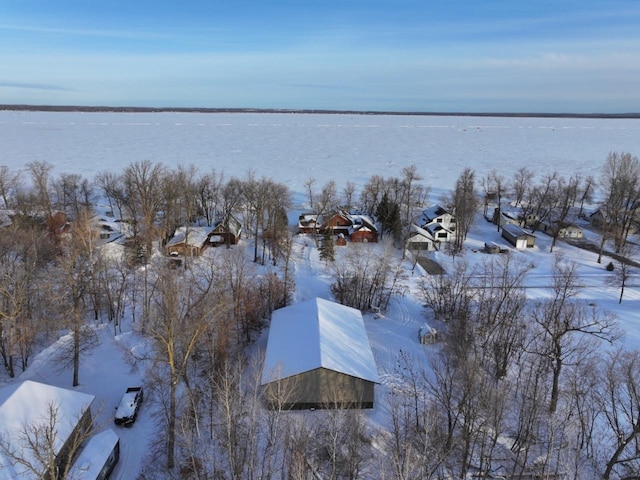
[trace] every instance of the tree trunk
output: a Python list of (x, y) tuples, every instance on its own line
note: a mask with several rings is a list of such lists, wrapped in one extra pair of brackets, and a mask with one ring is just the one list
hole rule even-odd
[(609, 480), (611, 474), (614, 467), (618, 462), (620, 456), (626, 447), (637, 435), (639, 433), (638, 424), (636, 424), (633, 431), (623, 440), (620, 443), (609, 461), (607, 462), (605, 471), (602, 476), (603, 480)]
[(557, 358), (553, 367), (553, 375), (551, 396), (549, 408), (550, 413), (555, 413), (557, 409), (558, 398), (559, 394), (559, 379), (561, 371), (562, 363), (561, 359)]
[(79, 373), (80, 341), (80, 330), (79, 325), (77, 322), (73, 334), (73, 386), (75, 387), (79, 385)]
[(170, 471), (174, 468), (175, 462), (175, 435), (176, 413), (176, 408), (177, 382), (172, 376), (170, 387), (170, 400), (168, 424), (167, 447), (167, 467)]

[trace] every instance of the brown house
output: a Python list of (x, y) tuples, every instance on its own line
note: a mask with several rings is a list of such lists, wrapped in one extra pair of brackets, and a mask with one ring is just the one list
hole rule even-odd
[(349, 232), (350, 240), (353, 242), (377, 242), (378, 231), (374, 223), (369, 217), (362, 215), (349, 215), (352, 221), (352, 225)]
[(213, 231), (213, 227), (179, 227), (174, 236), (166, 245), (166, 251), (168, 255), (197, 256), (201, 255), (206, 247), (209, 245), (209, 238)]
[(242, 232), (242, 225), (236, 218), (230, 215), (226, 219), (217, 222), (208, 236), (208, 241), (210, 246), (229, 245), (236, 245), (240, 240)]
[(338, 235), (342, 233), (345, 237), (349, 237), (349, 231), (352, 225), (352, 221), (346, 213), (336, 213), (323, 222), (319, 229), (320, 233), (324, 233), (329, 229), (334, 235)]
[(334, 215), (324, 222), (319, 229), (320, 233), (324, 233), (329, 229), (336, 237), (341, 235), (355, 243), (360, 242), (377, 242), (378, 231), (374, 221), (369, 217), (365, 215), (350, 214), (341, 212)]

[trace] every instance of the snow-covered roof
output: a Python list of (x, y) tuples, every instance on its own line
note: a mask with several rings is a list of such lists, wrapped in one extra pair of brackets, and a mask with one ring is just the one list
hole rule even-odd
[(411, 235), (408, 240), (410, 242), (428, 241), (433, 242), (435, 241), (433, 235), (429, 231), (422, 228), (412, 223), (410, 231)]
[(425, 323), (426, 324), (422, 324), (419, 330), (419, 333), (421, 337), (427, 335), (436, 335), (437, 331), (432, 327)]
[[(53, 405), (57, 409), (56, 416), (54, 447), (56, 454), (58, 453), (84, 413), (89, 408), (95, 397), (91, 395), (33, 381), (25, 381), (0, 388), (0, 435), (10, 439), (12, 449), (18, 450), (24, 447), (19, 440), (26, 424), (31, 428), (40, 424), (46, 425), (49, 420), (49, 405)], [(4, 454), (0, 452), (0, 480), (39, 478), (23, 466), (15, 463)], [(33, 453), (27, 447), (22, 454), (26, 461), (34, 465), (38, 465)]]
[(375, 362), (360, 310), (319, 298), (309, 300), (273, 311), (261, 383), (264, 384), (319, 368), (324, 368), (377, 383), (379, 379)]
[(213, 231), (213, 227), (188, 227), (188, 231), (184, 226), (178, 228), (173, 238), (167, 243), (167, 247), (179, 244), (184, 242), (186, 245), (195, 246), (202, 246), (207, 239), (208, 235)]
[(354, 228), (366, 228), (370, 231), (378, 232), (376, 227), (374, 220), (370, 216), (362, 214), (349, 214), (348, 217), (351, 221)]
[(531, 236), (535, 236), (527, 232), (520, 227), (516, 225), (512, 224), (503, 224), (502, 229), (506, 231), (514, 237)]
[(449, 213), (448, 211), (441, 206), (437, 204), (423, 210), (420, 216), (422, 220), (419, 224), (423, 225), (427, 224), (433, 221), (437, 218)]
[(119, 440), (118, 436), (112, 429), (108, 429), (97, 434), (93, 435), (78, 457), (75, 461), (69, 473), (69, 478), (97, 479), (101, 471)]
[(450, 229), (446, 228), (441, 224), (437, 223), (433, 223), (433, 224), (426, 225), (423, 229), (427, 230), (434, 238), (437, 233), (441, 231), (445, 231), (449, 234), (453, 234), (454, 233)]

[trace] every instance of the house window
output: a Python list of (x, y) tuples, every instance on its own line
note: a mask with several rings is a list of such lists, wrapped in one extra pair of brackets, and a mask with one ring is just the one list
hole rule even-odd
[(440, 232), (442, 233), (438, 233), (437, 236), (439, 238), (447, 238), (447, 233), (445, 232)]

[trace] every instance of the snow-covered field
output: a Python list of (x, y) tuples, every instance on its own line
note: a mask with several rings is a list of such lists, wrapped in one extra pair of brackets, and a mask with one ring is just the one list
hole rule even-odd
[[(214, 168), (227, 176), (244, 176), (248, 170), (288, 184), (299, 203), (304, 201), (304, 181), (313, 176), (320, 184), (335, 178), (339, 188), (349, 179), (361, 187), (372, 175), (399, 176), (402, 168), (415, 163), (436, 197), (451, 188), (461, 170), (470, 165), (480, 177), (495, 167), (508, 178), (523, 165), (543, 175), (556, 169), (565, 176), (576, 172), (598, 176), (609, 151), (625, 151), (640, 155), (640, 120), (561, 119), (273, 114), (167, 114), (0, 112), (0, 163), (17, 170), (32, 160), (45, 161), (55, 165), (55, 173), (76, 172), (90, 178), (101, 170), (121, 171), (129, 163), (146, 159), (172, 166), (193, 163), (202, 171)], [(416, 291), (421, 271), (413, 271), (410, 257), (401, 264), (407, 271), (406, 296), (394, 299), (382, 318), (365, 315), (365, 323), (382, 383), (376, 388), (377, 407), (365, 413), (371, 422), (384, 426), (389, 409), (384, 397), (396, 380), (395, 366), (400, 349), (412, 356), (424, 355), (431, 347), (419, 345), (417, 332), (424, 319), (424, 309)], [(113, 427), (113, 412), (126, 388), (141, 383), (143, 374), (127, 363), (123, 350), (143, 348), (143, 339), (131, 329), (130, 321), (116, 336), (108, 324), (99, 327), (102, 344), (83, 359), (78, 390), (95, 395), (101, 428)], [(554, 250), (577, 262), (585, 287), (581, 296), (617, 313), (628, 344), (640, 346), (640, 281), (636, 275), (621, 305), (617, 304), (619, 290), (608, 284), (604, 264), (596, 264), (596, 255), (559, 242)], [(329, 298), (330, 267), (319, 260), (313, 241), (297, 236), (293, 258), (297, 283), (295, 301), (301, 301), (316, 296)], [(112, 478), (126, 480), (134, 478), (142, 463), (147, 442), (155, 433), (149, 410), (144, 404), (133, 428), (116, 428), (122, 444), (122, 456)], [(512, 253), (535, 265), (528, 277), (529, 295), (534, 298), (544, 295), (554, 257), (548, 253), (552, 238), (538, 232), (536, 248)], [(57, 348), (57, 344), (39, 354), (25, 373), (13, 381), (31, 379), (69, 388), (71, 384), (71, 371), (58, 371), (51, 360)], [(479, 216), (466, 241), (466, 256), (471, 263), (487, 258), (480, 250), (486, 240), (505, 244), (494, 227)], [(452, 260), (445, 253), (437, 253), (434, 258), (450, 269)], [(262, 349), (266, 343), (266, 332), (257, 343)]]

